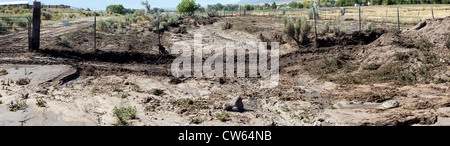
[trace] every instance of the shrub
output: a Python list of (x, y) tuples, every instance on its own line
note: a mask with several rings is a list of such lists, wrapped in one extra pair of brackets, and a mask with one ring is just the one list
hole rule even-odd
[(329, 24), (327, 21), (324, 25), (323, 33), (325, 33), (329, 32)]
[[(0, 21), (0, 31), (7, 31), (9, 28), (10, 30), (11, 25), (7, 24), (6, 22)], [(1, 33), (3, 32), (0, 32)]]
[(224, 30), (231, 29), (233, 26), (233, 24), (229, 22), (226, 22), (226, 23), (222, 25), (222, 30)]
[(44, 19), (47, 20), (51, 20), (53, 16), (51, 13), (44, 11), (42, 11), (42, 16), (44, 16)]
[(365, 31), (367, 32), (371, 32), (372, 30), (372, 23), (370, 22), (366, 24), (365, 27)]
[(42, 98), (44, 97), (37, 97), (36, 100), (36, 105), (38, 105), (40, 107), (46, 107), (47, 102)]
[(334, 27), (333, 29), (335, 36), (341, 36), (346, 34), (348, 27), (340, 23), (340, 21), (336, 21), (338, 22), (334, 23), (333, 27)]
[(216, 113), (216, 115), (215, 115), (217, 119), (223, 122), (229, 121), (230, 119), (230, 117), (228, 113), (226, 112), (218, 112), (220, 113)]
[(154, 88), (150, 90), (146, 93), (153, 95), (159, 96), (164, 94), (164, 90), (159, 89), (155, 88)]
[[(307, 12), (306, 12), (309, 19), (314, 19), (313, 10), (312, 9), (308, 9)], [(319, 19), (319, 16), (317, 11), (315, 11), (316, 20), (317, 19)]]
[(168, 21), (168, 25), (174, 27), (178, 26), (179, 24), (179, 23), (178, 19), (179, 21), (178, 17), (174, 16), (172, 16), (166, 21)]
[(310, 42), (310, 41), (307, 36), (310, 32), (312, 27), (312, 24), (305, 19), (304, 17), (299, 17), (294, 23), (292, 19), (287, 19), (286, 22), (285, 29), (285, 33), (292, 39), (296, 42), (299, 47)]
[(113, 113), (118, 119), (118, 120), (114, 125), (118, 126), (122, 126), (131, 125), (128, 122), (128, 120), (133, 119), (137, 118), (136, 117), (137, 110), (136, 107), (132, 107), (130, 106), (126, 108), (124, 107), (120, 108), (120, 109), (116, 107), (113, 109)]
[(18, 110), (25, 110), (28, 106), (25, 101), (26, 100), (21, 99), (23, 100), (19, 100), (17, 99), (15, 100), (10, 102), (9, 107), (10, 111), (15, 112)]
[(63, 36), (59, 39), (61, 39), (60, 43), (65, 46), (70, 46), (72, 42), (72, 41), (67, 38), (68, 37)]
[(96, 26), (97, 28), (96, 29), (100, 31), (107, 31), (109, 27), (110, 24), (107, 22), (103, 20), (98, 20)]

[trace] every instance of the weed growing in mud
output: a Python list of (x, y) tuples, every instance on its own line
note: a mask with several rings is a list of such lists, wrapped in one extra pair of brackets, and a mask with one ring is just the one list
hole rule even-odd
[(206, 100), (198, 101), (194, 101), (190, 99), (178, 99), (176, 100), (170, 100), (170, 103), (175, 106), (189, 110), (200, 109), (205, 109), (209, 108), (209, 106), (214, 104), (214, 101)]
[(338, 69), (342, 67), (342, 62), (336, 57), (328, 57), (325, 55), (323, 55), (322, 58), (322, 60), (319, 66), (322, 72), (326, 74), (336, 72), (337, 70)]
[[(8, 72), (4, 69), (3, 68), (0, 72), (0, 76), (3, 76), (8, 74)], [(3, 80), (2, 79), (2, 81), (3, 81)]]
[(422, 59), (422, 62), (425, 64), (430, 64), (434, 66), (434, 67), (439, 66), (441, 65), (440, 58), (441, 57), (437, 54), (431, 53), (426, 53)]
[(114, 84), (115, 85), (111, 85), (111, 88), (112, 92), (121, 92), (124, 90), (120, 89), (120, 87), (118, 85)]
[(118, 94), (118, 97), (124, 99), (128, 97), (128, 92), (122, 92)]
[(332, 105), (330, 105), (329, 108), (331, 110), (336, 110), (337, 108)]
[(391, 26), (387, 28), (387, 32), (389, 32), (393, 34), (398, 35), (402, 32), (401, 31), (397, 26)]
[(0, 104), (3, 104), (3, 102), (4, 101), (0, 100)]
[(14, 64), (14, 69), (17, 70), (18, 70), (18, 65), (16, 64)]
[(394, 81), (395, 84), (403, 86), (407, 85), (411, 85), (416, 83), (416, 79), (415, 75), (410, 72), (404, 70), (401, 66), (397, 65), (388, 65), (381, 68), (374, 72), (367, 74), (362, 74), (362, 78), (367, 79), (368, 82), (373, 83), (377, 82)]
[(408, 59), (409, 57), (410, 56), (406, 53), (402, 52), (397, 52), (394, 54), (395, 60), (399, 61), (403, 61)]
[(450, 79), (445, 79), (439, 78), (434, 81), (435, 84), (439, 84), (443, 83), (450, 82)]
[(10, 111), (15, 112), (19, 110), (25, 110), (28, 106), (23, 99), (21, 100), (16, 99), (16, 100), (10, 102), (9, 107)]
[(299, 49), (304, 45), (310, 43), (310, 41), (308, 37), (307, 37), (310, 32), (311, 32), (312, 24), (305, 19), (304, 17), (299, 17), (294, 23), (294, 20), (290, 19), (290, 18), (285, 21), (285, 28), (284, 32), (292, 39), (296, 42), (299, 48)]
[(428, 40), (429, 39), (425, 39), (423, 38), (421, 39), (420, 39), (414, 42), (414, 47), (422, 51), (429, 51), (429, 49), (431, 45)]
[(226, 22), (226, 23), (222, 25), (222, 30), (227, 30), (232, 28), (233, 26), (233, 24), (229, 22)]
[(60, 44), (66, 46), (67, 47), (71, 45), (72, 43), (72, 41), (67, 38), (68, 37), (63, 36), (59, 39), (61, 39), (60, 42)]
[(450, 49), (450, 36), (448, 36), (446, 40), (446, 45), (447, 49)]
[(294, 94), (295, 93), (282, 93), (280, 97), (279, 96), (280, 100), (289, 101), (293, 101), (302, 99), (303, 96)]
[(38, 105), (40, 107), (46, 107), (47, 102), (42, 98), (44, 97), (37, 97), (36, 100), (36, 105)]
[(21, 94), (21, 99), (28, 99), (29, 97), (29, 93), (24, 93), (26, 94)]
[(19, 78), (21, 79), (17, 80), (16, 84), (19, 85), (28, 85), (30, 83), (30, 79), (28, 78)]
[(365, 27), (365, 31), (367, 32), (371, 32), (372, 30), (372, 23), (370, 22), (366, 24)]
[(200, 124), (204, 121), (201, 119), (197, 118), (193, 118), (190, 120), (190, 124)]
[(221, 112), (216, 113), (215, 117), (217, 117), (215, 118), (221, 121), (224, 122), (231, 120), (229, 114), (226, 112), (223, 111)]
[(147, 93), (152, 95), (159, 96), (163, 95), (164, 94), (164, 90), (155, 88), (152, 89), (147, 92)]
[(366, 65), (362, 68), (365, 70), (376, 70), (382, 65), (378, 64), (375, 64), (374, 63)]
[(127, 120), (133, 119), (137, 118), (136, 117), (137, 110), (136, 107), (128, 106), (130, 107), (125, 107), (119, 108), (115, 107), (113, 110), (113, 114), (118, 118), (118, 121), (114, 124), (112, 125), (119, 126), (126, 126), (131, 124), (127, 122), (129, 121)]

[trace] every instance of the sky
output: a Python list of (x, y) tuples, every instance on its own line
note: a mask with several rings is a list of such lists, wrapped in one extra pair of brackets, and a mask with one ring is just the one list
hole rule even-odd
[[(145, 8), (141, 5), (141, 1), (146, 1), (144, 0), (37, 0), (44, 4), (49, 5), (63, 4), (78, 8), (82, 8), (86, 9), (89, 8), (92, 10), (105, 10), (108, 5), (113, 4), (122, 4), (125, 8), (129, 8), (140, 9)], [(155, 7), (167, 9), (171, 9), (176, 8), (179, 2), (183, 1), (181, 0), (148, 0), (153, 9)], [(205, 6), (209, 4), (214, 4), (218, 3), (227, 4), (234, 4), (238, 2), (240, 0), (196, 0), (196, 2), (201, 4), (201, 6)], [(25, 1), (28, 1), (26, 0), (0, 0), (0, 2)], [(28, 0), (32, 5), (33, 0)]]

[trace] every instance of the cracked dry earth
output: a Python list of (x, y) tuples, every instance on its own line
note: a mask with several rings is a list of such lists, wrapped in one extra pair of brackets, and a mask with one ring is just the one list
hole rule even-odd
[[(419, 84), (401, 87), (393, 86), (389, 83), (383, 83), (368, 85), (345, 85), (324, 81), (309, 72), (321, 54), (312, 51), (298, 54), (294, 45), (288, 43), (280, 45), (280, 81), (278, 87), (270, 89), (259, 88), (260, 79), (254, 78), (184, 78), (176, 79), (167, 74), (163, 75), (123, 74), (111, 74), (91, 76), (80, 74), (77, 67), (66, 65), (24, 65), (2, 64), (0, 68), (6, 70), (8, 74), (0, 74), (0, 80), (3, 80), (0, 92), (0, 118), (0, 125), (113, 125), (118, 120), (112, 111), (116, 107), (123, 107), (134, 106), (137, 110), (136, 118), (127, 121), (133, 125), (163, 126), (194, 125), (258, 125), (263, 126), (274, 125), (279, 126), (288, 125), (305, 126), (316, 125), (430, 125), (450, 125), (450, 102), (449, 83), (432, 84)], [(265, 19), (275, 18), (224, 18), (213, 24), (188, 30), (188, 34), (181, 34), (169, 33), (165, 38), (165, 42), (185, 42), (192, 45), (194, 34), (203, 34), (203, 43), (250, 42), (259, 41), (258, 35), (239, 30), (225, 31), (220, 28), (222, 24), (229, 21), (235, 22), (252, 20), (256, 21), (261, 25), (265, 25)], [(224, 112), (221, 106), (237, 96), (242, 96), (245, 112), (228, 112), (229, 118), (219, 118), (216, 114)], [(29, 96), (25, 101), (29, 108), (14, 112), (8, 111), (10, 102), (20, 98), (28, 92)], [(400, 102), (397, 107), (386, 108), (378, 100), (380, 96)], [(42, 97), (47, 103), (47, 107), (40, 107), (36, 105), (36, 97)], [(15, 82), (23, 77), (31, 79), (28, 85), (19, 85)], [(148, 92), (156, 89), (162, 90), (164, 94), (153, 94)], [(171, 68), (169, 64), (157, 69), (164, 70)], [(186, 104), (177, 104), (177, 101), (187, 101)], [(447, 71), (442, 74), (449, 74), (447, 65)], [(15, 83), (9, 83), (11, 79)]]

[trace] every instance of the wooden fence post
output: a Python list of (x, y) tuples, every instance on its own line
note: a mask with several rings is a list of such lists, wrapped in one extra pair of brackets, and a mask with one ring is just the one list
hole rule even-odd
[(33, 2), (33, 24), (32, 33), (31, 48), (34, 50), (39, 50), (40, 44), (40, 30), (41, 12), (41, 2), (35, 2), (37, 1)]
[(359, 5), (358, 9), (359, 17), (359, 31), (361, 31), (361, 10)]
[(316, 20), (316, 16), (315, 9), (313, 6), (313, 16), (314, 20), (315, 34), (315, 44), (317, 41), (317, 33)]
[(94, 13), (94, 50), (96, 50), (96, 13)]
[(397, 22), (399, 31), (400, 29), (399, 16), (399, 7), (397, 5), (397, 15), (398, 21)]

